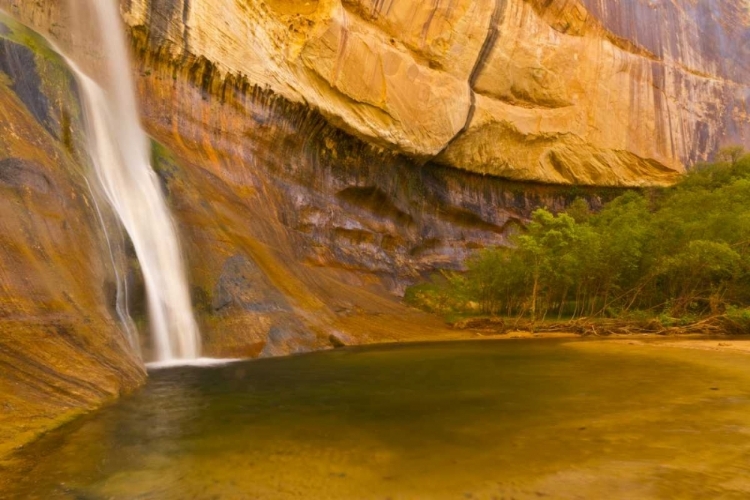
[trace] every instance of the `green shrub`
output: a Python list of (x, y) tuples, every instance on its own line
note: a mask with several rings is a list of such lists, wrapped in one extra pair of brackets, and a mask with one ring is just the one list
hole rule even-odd
[(698, 167), (674, 187), (645, 192), (628, 192), (609, 202), (597, 213), (592, 213), (586, 200), (574, 200), (567, 213), (556, 214), (544, 209), (536, 210), (524, 231), (513, 236), (509, 247), (482, 250), (469, 260), (466, 274), (446, 273), (429, 282), (409, 289), (406, 301), (428, 310), (443, 313), (525, 316), (535, 319), (549, 318), (610, 317), (632, 318), (636, 321), (652, 322), (654, 317), (664, 326), (687, 324), (707, 315), (717, 315), (727, 311), (727, 320), (750, 333), (750, 320), (743, 317), (750, 302), (750, 158), (735, 148), (722, 153), (723, 162)]

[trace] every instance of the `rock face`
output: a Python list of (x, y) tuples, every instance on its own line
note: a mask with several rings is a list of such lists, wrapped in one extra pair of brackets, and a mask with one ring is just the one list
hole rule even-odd
[[(124, 17), (135, 33), (147, 34), (149, 47), (167, 57), (195, 65), (195, 72), (210, 66), (205, 83), (241, 79), (320, 112), (330, 123), (372, 144), (406, 154), (420, 162), (432, 161), (478, 173), (546, 183), (632, 186), (670, 184), (685, 167), (707, 159), (723, 144), (750, 144), (750, 119), (747, 108), (750, 18), (745, 0), (478, 0), (436, 0), (428, 2), (380, 0), (123, 0)], [(64, 38), (71, 36), (51, 19), (65, 15), (65, 7), (42, 2), (32, 5), (16, 0), (3, 0), (0, 4)]]
[[(256, 87), (245, 87), (241, 82), (223, 88), (221, 99), (203, 91), (201, 74), (163, 60), (136, 42), (143, 64), (139, 69), (139, 92), (144, 100), (144, 119), (150, 134), (162, 144), (156, 163), (185, 241), (196, 305), (209, 354), (219, 356), (273, 355), (331, 346), (331, 331), (341, 333), (353, 343), (368, 342), (410, 330), (393, 318), (415, 315), (394, 302), (383, 291), (400, 291), (408, 284), (440, 268), (456, 269), (471, 252), (489, 245), (502, 245), (538, 205), (560, 209), (579, 195), (588, 196), (594, 204), (618, 191), (565, 188), (515, 183), (478, 176), (435, 165), (415, 166), (409, 158), (378, 149), (330, 125), (320, 114)], [(385, 331), (372, 331), (373, 324), (382, 323)]]
[[(142, 363), (135, 355), (115, 314), (115, 279), (113, 266), (122, 263), (111, 252), (122, 245), (122, 238), (106, 206), (99, 208), (95, 193), (85, 180), (82, 169), (87, 163), (82, 144), (80, 113), (73, 81), (59, 59), (32, 32), (0, 16), (0, 457), (39, 433), (140, 384), (146, 378)], [(102, 228), (112, 231), (109, 243)]]
[[(347, 329), (338, 324), (343, 315), (391, 308), (361, 291), (397, 290), (438, 268), (455, 268), (477, 248), (505, 243), (518, 225), (540, 204), (556, 208), (583, 194), (594, 204), (612, 193), (541, 185), (630, 186), (671, 183), (687, 164), (706, 158), (721, 144), (747, 141), (745, 45), (730, 42), (747, 39), (747, 14), (738, 1), (680, 2), (516, 0), (405, 2), (365, 0), (191, 0), (123, 0), (122, 11), (130, 30), (145, 128), (163, 145), (156, 161), (186, 241), (194, 295), (211, 355), (275, 354), (329, 346), (330, 328)], [(51, 36), (67, 51), (89, 55), (80, 62), (93, 72), (103, 57), (89, 36), (76, 35), (90, 21), (70, 15), (68, 2), (0, 0), (0, 7)], [(502, 177), (536, 183), (508, 183)]]
[[(188, 51), (187, 32), (178, 33), (174, 20), (188, 15), (180, 3), (130, 4), (126, 6), (130, 15), (148, 16), (150, 25), (136, 25), (131, 32), (144, 126), (161, 145), (155, 152), (155, 162), (185, 241), (191, 282), (208, 356), (249, 356), (280, 354), (330, 346), (331, 331), (353, 343), (375, 339), (384, 332), (373, 333), (365, 320), (375, 315), (409, 316), (385, 291), (402, 292), (405, 286), (440, 268), (456, 269), (475, 250), (492, 245), (502, 245), (537, 206), (563, 207), (578, 195), (588, 195), (594, 205), (612, 193), (515, 183), (451, 169), (435, 163), (414, 163), (425, 151), (405, 154), (363, 139), (342, 121), (266, 87), (258, 87), (249, 76), (236, 76), (220, 71), (217, 63)], [(62, 47), (84, 56), (81, 63), (93, 71), (103, 55), (97, 53), (97, 45), (73, 37), (76, 30), (64, 28), (86, 20), (73, 19), (64, 4), (10, 5), (9, 10), (53, 36)], [(467, 36), (468, 55), (462, 66), (428, 68), (434, 77), (455, 79), (472, 74), (475, 55), (484, 48), (484, 41)], [(478, 23), (493, 8), (478, 5), (469, 9), (450, 9), (451, 24)], [(285, 16), (323, 7), (280, 3), (252, 5)], [(446, 66), (456, 48), (437, 41), (422, 51)], [(243, 57), (255, 57), (247, 47), (227, 47), (237, 40), (205, 45), (243, 62)], [(381, 26), (387, 32), (403, 32), (406, 13), (394, 11), (394, 19)], [(394, 107), (415, 105), (419, 98), (386, 91)], [(441, 21), (425, 33), (438, 38), (444, 27)], [(130, 289), (140, 291), (136, 271)], [(137, 315), (143, 312), (136, 302), (130, 308)], [(192, 3), (191, 8), (213, 8)], [(419, 14), (427, 21), (430, 10)], [(416, 47), (419, 37), (408, 42)], [(180, 35), (180, 45), (171, 42)]]
[[(750, 144), (750, 116), (747, 109), (750, 45), (750, 16), (745, 0), (478, 0), (436, 0), (428, 2), (382, 0), (122, 0), (124, 17), (135, 33), (147, 34), (149, 47), (175, 60), (190, 61), (197, 69), (211, 65), (205, 83), (241, 79), (318, 111), (331, 123), (372, 144), (406, 154), (420, 162), (430, 161), (503, 178), (560, 184), (637, 186), (669, 184), (689, 165), (709, 159), (721, 145)], [(63, 38), (71, 36), (51, 19), (64, 15), (65, 7), (42, 2), (31, 6), (19, 0), (3, 0), (0, 4)]]
[(473, 172), (548, 183), (633, 186), (670, 183), (687, 166), (710, 157), (719, 146), (733, 143), (750, 144), (748, 45), (748, 11), (744, 0), (481, 0), (477, 1), (307, 0), (226, 0), (222, 1), (128, 0), (123, 5), (126, 19), (135, 31), (147, 31), (150, 45), (169, 53), (171, 57), (206, 61), (224, 77), (242, 77), (289, 100), (318, 110), (332, 123), (370, 143), (380, 145), (424, 161), (429, 159)]

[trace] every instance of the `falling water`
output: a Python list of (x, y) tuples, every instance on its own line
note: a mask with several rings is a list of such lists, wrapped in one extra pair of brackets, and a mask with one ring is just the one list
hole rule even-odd
[(111, 82), (106, 91), (72, 61), (68, 62), (78, 81), (84, 106), (89, 147), (97, 178), (130, 237), (141, 265), (147, 292), (151, 327), (157, 361), (189, 360), (198, 358), (200, 351), (200, 335), (193, 315), (177, 233), (166, 205), (157, 176), (151, 168), (149, 142), (140, 125), (124, 33), (115, 0), (85, 0), (95, 15), (102, 34), (103, 51), (107, 56), (107, 81)]
[(121, 273), (116, 261), (112, 243), (107, 226), (98, 203), (96, 195), (88, 179), (84, 177), (87, 188), (91, 196), (97, 217), (101, 225), (107, 245), (108, 253), (115, 274), (116, 294), (115, 309), (122, 326), (125, 330), (126, 335), (131, 347), (138, 358), (142, 358), (142, 352), (139, 341), (137, 329), (129, 313), (128, 306), (128, 301), (127, 280)]

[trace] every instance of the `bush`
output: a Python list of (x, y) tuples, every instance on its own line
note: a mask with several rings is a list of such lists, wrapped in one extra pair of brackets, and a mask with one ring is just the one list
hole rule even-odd
[(697, 320), (700, 316), (721, 314), (725, 311), (737, 327), (750, 331), (750, 320), (743, 316), (750, 301), (750, 157), (741, 155), (736, 148), (723, 153), (724, 162), (699, 167), (674, 187), (645, 193), (629, 192), (606, 204), (599, 213), (592, 213), (584, 199), (573, 201), (567, 213), (554, 214), (544, 209), (535, 210), (525, 231), (514, 236), (510, 247), (483, 250), (468, 261), (466, 274), (444, 274), (439, 280), (411, 288), (407, 294), (408, 302), (436, 312), (456, 312), (527, 316), (534, 320), (555, 315), (559, 318), (598, 317), (655, 317), (666, 327)]

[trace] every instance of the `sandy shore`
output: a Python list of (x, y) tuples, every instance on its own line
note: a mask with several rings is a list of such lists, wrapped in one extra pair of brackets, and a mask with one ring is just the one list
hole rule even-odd
[(688, 336), (688, 338), (661, 338), (657, 336), (639, 336), (635, 338), (629, 338), (623, 335), (611, 340), (611, 342), (622, 343), (633, 345), (646, 345), (660, 347), (668, 347), (719, 352), (726, 351), (750, 353), (750, 339), (745, 340), (732, 338), (727, 339), (707, 338), (697, 338), (694, 336)]

